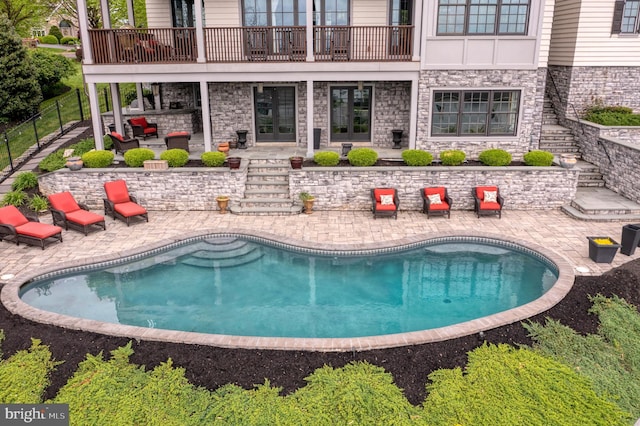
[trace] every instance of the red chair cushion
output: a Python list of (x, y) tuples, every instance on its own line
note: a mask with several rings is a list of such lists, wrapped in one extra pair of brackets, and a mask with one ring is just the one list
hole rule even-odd
[(14, 226), (16, 228), (29, 222), (27, 218), (13, 205), (11, 205), (0, 208), (0, 224), (6, 224)]
[[(392, 189), (374, 189), (374, 196), (377, 204), (379, 204), (381, 200), (380, 197), (382, 195), (390, 195), (394, 196), (396, 192)], [(391, 206), (394, 207), (395, 209), (395, 206)], [(389, 206), (384, 206), (387, 207)]]
[(148, 127), (148, 123), (145, 117), (139, 117), (137, 118), (131, 118), (130, 121), (131, 124), (141, 126), (146, 129)]
[(18, 234), (37, 238), (44, 239), (60, 233), (62, 232), (62, 228), (56, 226), (38, 222), (28, 222), (20, 226), (16, 227), (16, 231)]
[(498, 191), (498, 188), (495, 186), (478, 186), (480, 187), (476, 187), (476, 194), (478, 198), (482, 201), (484, 198), (484, 192), (487, 191)]
[(180, 136), (190, 136), (190, 133), (186, 131), (180, 131), (176, 132), (171, 132), (166, 135), (167, 137)]
[(445, 188), (443, 187), (429, 187), (431, 188), (426, 188), (425, 187), (424, 192), (426, 196), (432, 195), (439, 194), (442, 201), (444, 204), (445, 194)]
[(107, 199), (111, 201), (115, 204), (130, 202), (130, 198), (126, 184), (125, 180), (116, 180), (118, 181), (105, 182), (104, 187), (107, 197)]
[(84, 226), (93, 224), (98, 223), (104, 221), (104, 217), (98, 214), (81, 209), (66, 214), (67, 220)]
[(487, 202), (481, 201), (479, 206), (480, 210), (500, 210), (501, 208), (500, 204), (496, 202)]
[(430, 204), (429, 209), (430, 210), (449, 210), (450, 207), (449, 206), (447, 202), (443, 200), (441, 203), (437, 204)]
[(147, 213), (146, 209), (139, 205), (135, 203), (131, 202), (120, 203), (115, 205), (115, 211), (125, 217), (130, 217)]
[(395, 204), (388, 205), (384, 205), (380, 203), (377, 202), (376, 205), (376, 211), (392, 211), (396, 210), (396, 208)]
[(48, 196), (49, 203), (50, 203), (52, 208), (68, 213), (76, 211), (81, 209), (75, 200), (70, 192), (63, 192), (54, 194)]
[(122, 135), (121, 134), (114, 131), (110, 133), (111, 135), (112, 136), (116, 138), (120, 141), (124, 141), (124, 139)]

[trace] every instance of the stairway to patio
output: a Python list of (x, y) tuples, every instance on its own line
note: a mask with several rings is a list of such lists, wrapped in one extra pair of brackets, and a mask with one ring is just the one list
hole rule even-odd
[(290, 198), (289, 183), (289, 159), (271, 159), (250, 159), (248, 167), (244, 198), (230, 206), (230, 211), (235, 214), (242, 215), (261, 215), (280, 216), (301, 214), (302, 204), (297, 204)]

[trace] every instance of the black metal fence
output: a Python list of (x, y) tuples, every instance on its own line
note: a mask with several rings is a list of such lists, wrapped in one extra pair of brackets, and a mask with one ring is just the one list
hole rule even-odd
[[(67, 132), (74, 127), (73, 123), (81, 122), (91, 117), (89, 102), (87, 96), (83, 91), (76, 89), (47, 106), (41, 108), (39, 112), (16, 126), (0, 134), (0, 182), (22, 163), (21, 159), (27, 154), (40, 151), (43, 145)], [(104, 88), (104, 96), (100, 98), (101, 112), (107, 111), (109, 107), (108, 102), (109, 97), (108, 88)]]

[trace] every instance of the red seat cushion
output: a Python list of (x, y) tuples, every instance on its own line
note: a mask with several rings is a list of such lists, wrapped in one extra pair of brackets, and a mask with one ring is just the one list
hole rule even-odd
[(80, 209), (72, 212), (66, 213), (67, 220), (84, 226), (93, 224), (98, 223), (104, 221), (104, 217), (98, 214), (84, 210)]
[(74, 211), (81, 210), (80, 206), (77, 203), (70, 192), (63, 192), (54, 194), (48, 196), (49, 203), (50, 203), (52, 208), (63, 211), (67, 214)]
[(141, 126), (146, 129), (148, 127), (148, 123), (145, 117), (139, 117), (137, 118), (131, 118), (130, 121), (131, 124)]
[(385, 205), (382, 204), (377, 202), (376, 205), (376, 211), (392, 211), (396, 210), (396, 208), (395, 204)]
[(157, 129), (152, 127), (147, 127), (143, 129), (143, 132), (146, 134), (157, 133)]
[(119, 133), (114, 131), (110, 133), (111, 135), (120, 141), (124, 141), (124, 139), (122, 135)]
[(500, 210), (501, 208), (500, 204), (496, 202), (487, 202), (481, 201), (479, 206), (480, 210)]
[(115, 211), (125, 217), (129, 217), (143, 214), (147, 213), (146, 209), (139, 205), (135, 203), (131, 202), (126, 202), (122, 203), (115, 204)]
[(479, 186), (477, 187), (476, 188), (476, 194), (479, 199), (482, 200), (484, 199), (484, 192), (487, 191), (491, 192), (492, 191), (498, 191), (498, 188), (495, 186)]
[(449, 206), (447, 202), (443, 200), (441, 203), (437, 204), (430, 204), (429, 209), (430, 210), (449, 210), (450, 207)]
[(166, 135), (167, 137), (180, 136), (190, 136), (190, 133), (186, 131), (179, 131), (175, 132), (171, 132)]
[(13, 205), (11, 205), (0, 208), (0, 224), (6, 224), (14, 226), (16, 228), (29, 222), (27, 218)]
[(126, 184), (125, 180), (115, 180), (117, 181), (105, 182), (104, 187), (107, 197), (107, 199), (111, 201), (115, 204), (129, 202), (130, 198)]
[[(379, 204), (381, 200), (380, 197), (382, 195), (390, 195), (394, 196), (396, 194), (395, 193), (394, 189), (374, 189), (374, 196), (377, 204)], [(391, 206), (394, 207), (396, 206)]]
[(15, 228), (18, 234), (37, 238), (44, 239), (60, 233), (62, 232), (62, 228), (56, 226), (38, 222), (28, 222)]

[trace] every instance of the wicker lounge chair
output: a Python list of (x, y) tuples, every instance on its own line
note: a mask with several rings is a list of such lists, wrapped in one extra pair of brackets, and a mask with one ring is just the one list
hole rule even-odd
[(189, 141), (191, 138), (191, 133), (184, 131), (179, 132), (172, 132), (167, 134), (164, 139), (167, 149), (183, 149), (189, 152)]
[(115, 151), (118, 152), (123, 153), (130, 149), (139, 148), (139, 140), (134, 138), (132, 139), (125, 140), (123, 136), (119, 133), (115, 132), (112, 132), (106, 135), (109, 136), (113, 142)]
[(70, 228), (84, 233), (86, 236), (93, 225), (100, 227), (106, 231), (105, 217), (101, 215), (89, 211), (88, 207), (76, 201), (70, 192), (62, 192), (47, 196), (51, 207), (50, 209), (54, 224), (63, 227), (66, 231)]
[(104, 199), (104, 209), (105, 215), (120, 219), (126, 222), (129, 227), (131, 217), (140, 216), (148, 222), (148, 214), (146, 209), (138, 204), (137, 199), (133, 196), (129, 194), (125, 180), (117, 180), (104, 183), (104, 187), (107, 198)]
[(450, 218), (450, 214), (452, 203), (452, 201), (448, 194), (446, 187), (428, 187), (421, 190), (421, 194), (423, 202), (422, 212), (427, 214), (427, 218), (433, 215), (441, 215)]
[(499, 188), (496, 186), (480, 186), (473, 188), (472, 193), (474, 200), (474, 209), (479, 219), (481, 215), (492, 215), (497, 214), (500, 219), (501, 217), (501, 213), (504, 203), (504, 199), (500, 195)]
[(4, 239), (15, 242), (17, 246), (21, 242), (31, 245), (38, 245), (44, 250), (46, 243), (58, 241), (62, 242), (62, 228), (58, 226), (48, 224), (40, 223), (37, 217), (26, 217), (14, 206), (10, 205), (0, 208), (0, 241)]
[(156, 136), (154, 137), (158, 138), (158, 133), (157, 124), (148, 122), (145, 117), (139, 117), (133, 118), (127, 120), (132, 129), (133, 133), (133, 137), (141, 137), (146, 140), (147, 137)]
[(396, 188), (377, 188), (371, 189), (372, 207), (373, 214), (375, 220), (378, 216), (385, 217), (393, 217), (397, 220), (397, 212), (399, 208), (399, 200)]

